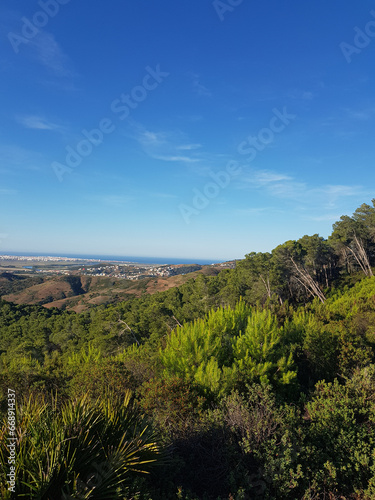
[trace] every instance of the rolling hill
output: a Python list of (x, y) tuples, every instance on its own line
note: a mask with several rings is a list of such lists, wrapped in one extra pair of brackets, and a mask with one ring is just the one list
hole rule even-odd
[(9, 272), (0, 274), (0, 297), (4, 300), (18, 304), (42, 305), (47, 308), (56, 307), (60, 309), (72, 310), (76, 312), (81, 312), (97, 305), (113, 303), (126, 300), (131, 296), (139, 296), (143, 293), (151, 294), (169, 289), (180, 285), (199, 274), (210, 275), (217, 275), (221, 270), (220, 266), (203, 266), (200, 270), (184, 274), (178, 274), (168, 277), (151, 277), (139, 280), (130, 280), (107, 277), (96, 277), (72, 275), (51, 277), (31, 276), (25, 276), (14, 274)]

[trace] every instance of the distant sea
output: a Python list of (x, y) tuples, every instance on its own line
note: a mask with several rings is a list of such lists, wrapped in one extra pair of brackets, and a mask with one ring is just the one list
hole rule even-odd
[(5, 255), (20, 256), (31, 256), (35, 257), (39, 256), (44, 257), (50, 256), (51, 257), (65, 257), (81, 259), (93, 259), (103, 261), (111, 261), (126, 262), (144, 264), (171, 265), (186, 264), (197, 264), (204, 265), (222, 262), (224, 262), (219, 260), (199, 259), (170, 258), (152, 257), (122, 256), (76, 254), (58, 253), (46, 253), (24, 252), (4, 252)]

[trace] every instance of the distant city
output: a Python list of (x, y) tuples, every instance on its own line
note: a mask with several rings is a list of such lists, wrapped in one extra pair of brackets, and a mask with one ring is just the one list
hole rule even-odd
[(137, 280), (154, 277), (168, 277), (178, 275), (182, 275), (201, 270), (204, 265), (216, 266), (220, 268), (231, 268), (235, 265), (234, 261), (222, 263), (200, 264), (196, 263), (162, 264), (131, 262), (132, 261), (109, 260), (93, 258), (39, 255), (13, 255), (0, 255), (0, 271), (21, 274), (31, 274), (77, 276), (106, 277), (133, 280)]
[(48, 256), (37, 256), (23, 255), (25, 256), (17, 255), (0, 255), (0, 260), (6, 260), (6, 261), (10, 260), (19, 261), (31, 261), (54, 262), (58, 262), (62, 261), (67, 262), (71, 262), (82, 261), (82, 260), (90, 262), (101, 262), (97, 259), (86, 259), (74, 257), (70, 257)]

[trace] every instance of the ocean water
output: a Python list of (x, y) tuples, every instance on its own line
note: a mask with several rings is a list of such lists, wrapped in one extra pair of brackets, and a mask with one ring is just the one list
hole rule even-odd
[(75, 254), (63, 253), (46, 253), (24, 252), (4, 252), (5, 255), (20, 256), (31, 256), (38, 257), (36, 256), (65, 257), (83, 259), (93, 259), (103, 261), (115, 261), (136, 263), (143, 264), (171, 265), (186, 264), (197, 264), (204, 265), (222, 262), (224, 262), (219, 260), (199, 259), (173, 258), (151, 257), (125, 256), (101, 255)]

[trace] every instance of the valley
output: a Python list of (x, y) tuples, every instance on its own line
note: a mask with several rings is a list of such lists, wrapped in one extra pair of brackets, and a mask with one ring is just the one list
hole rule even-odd
[(216, 276), (222, 269), (235, 267), (234, 261), (211, 265), (161, 265), (106, 262), (94, 263), (85, 261), (78, 264), (65, 261), (45, 261), (24, 259), (10, 261), (0, 260), (0, 297), (4, 300), (18, 304), (41, 305), (47, 308), (55, 307), (64, 310), (71, 310), (77, 312), (82, 312), (94, 306), (115, 303), (126, 300), (130, 297), (138, 297), (144, 294), (151, 294), (166, 290), (172, 287), (179, 286), (200, 274), (207, 276)]

